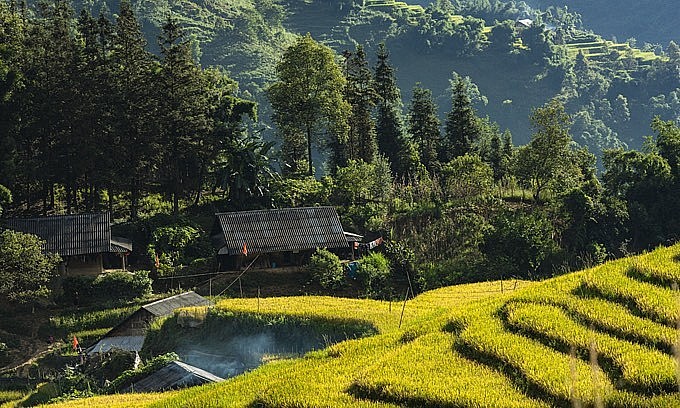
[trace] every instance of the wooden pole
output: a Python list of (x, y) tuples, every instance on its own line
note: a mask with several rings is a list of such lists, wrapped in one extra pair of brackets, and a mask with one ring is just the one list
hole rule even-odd
[(257, 308), (258, 314), (260, 311), (260, 287), (258, 287), (257, 292)]
[(411, 288), (407, 288), (407, 289), (404, 301), (400, 318), (399, 325), (398, 327), (400, 328), (402, 324), (405, 308), (409, 293), (410, 289)]
[(209, 280), (209, 296), (212, 297), (212, 276)]
[(239, 276), (238, 282), (239, 280), (239, 284), (240, 294), (241, 298), (243, 298), (243, 294), (242, 285), (240, 277)]

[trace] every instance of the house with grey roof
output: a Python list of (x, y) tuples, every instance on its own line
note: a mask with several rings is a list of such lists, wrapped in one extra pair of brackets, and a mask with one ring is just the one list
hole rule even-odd
[(220, 213), (216, 214), (216, 221), (211, 235), (212, 241), (217, 250), (219, 270), (235, 270), (257, 259), (259, 267), (272, 267), (304, 264), (317, 248), (326, 248), (330, 250), (352, 252), (348, 238), (355, 239), (360, 236), (353, 234), (347, 235), (343, 229), (338, 215), (334, 207), (326, 206), (324, 207), (307, 207), (274, 209)]
[(213, 305), (211, 301), (191, 291), (184, 293), (168, 297), (142, 306), (125, 320), (113, 328), (101, 339), (92, 346), (88, 348), (88, 354), (101, 353), (106, 352), (114, 348), (129, 351), (140, 351), (142, 347), (147, 331), (151, 323), (159, 318), (173, 314), (175, 310), (185, 307), (204, 306), (208, 306)]
[(104, 257), (113, 255), (118, 258), (119, 264), (122, 269), (126, 269), (126, 257), (132, 250), (132, 242), (123, 238), (112, 236), (110, 213), (89, 214), (64, 215), (28, 218), (14, 218), (4, 221), (4, 227), (13, 230), (36, 235), (45, 241), (43, 251), (59, 254), (62, 259), (61, 271), (69, 275), (98, 274), (104, 270)]
[(164, 367), (139, 380), (123, 391), (124, 392), (146, 393), (153, 392), (158, 392), (195, 386), (215, 382), (223, 381), (223, 379), (211, 373), (180, 361), (174, 361), (169, 363)]

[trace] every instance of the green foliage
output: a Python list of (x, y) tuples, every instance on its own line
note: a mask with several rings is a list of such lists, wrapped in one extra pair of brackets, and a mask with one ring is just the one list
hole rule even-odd
[(149, 253), (153, 256), (157, 254), (162, 265), (170, 268), (187, 264), (198, 255), (202, 254), (201, 245), (203, 243), (201, 239), (203, 235), (200, 230), (192, 226), (176, 224), (157, 228), (153, 231), (149, 248)]
[(359, 259), (359, 267), (357, 275), (361, 281), (365, 288), (365, 293), (368, 297), (375, 298), (389, 298), (394, 295), (393, 290), (390, 284), (391, 270), (390, 262), (381, 252), (372, 252)]
[(330, 289), (336, 289), (345, 284), (345, 273), (338, 256), (323, 248), (318, 248), (312, 256), (308, 266), (308, 270), (314, 280), (320, 284), (323, 288)]
[(375, 88), (373, 76), (368, 64), (363, 46), (359, 45), (354, 53), (345, 52), (344, 57), (345, 76), (347, 80), (345, 87), (345, 99), (350, 106), (351, 112), (348, 118), (349, 129), (346, 142), (341, 144), (343, 152), (335, 160), (336, 165), (343, 166), (350, 160), (362, 160), (371, 164), (378, 154), (378, 147), (376, 135), (376, 125), (371, 115), (373, 108), (380, 97)]
[(443, 167), (441, 172), (443, 193), (447, 200), (455, 202), (478, 200), (490, 196), (493, 184), (493, 172), (490, 166), (483, 162), (479, 156), (466, 154), (457, 157), (452, 160)]
[(79, 305), (111, 302), (111, 303), (128, 301), (144, 297), (152, 293), (152, 288), (151, 286), (152, 282), (148, 271), (137, 271), (133, 273), (121, 271), (114, 271), (96, 277), (84, 276), (80, 276), (66, 277), (63, 282), (63, 290), (62, 301)]
[(333, 179), (329, 177), (325, 177), (318, 181), (313, 177), (305, 177), (303, 178), (283, 178), (276, 181), (275, 184), (273, 198), (276, 207), (280, 208), (310, 206), (328, 205), (331, 194), (335, 188)]
[(418, 148), (420, 159), (427, 169), (431, 171), (437, 168), (438, 164), (438, 154), (441, 143), (441, 136), (439, 128), (440, 122), (437, 116), (437, 108), (433, 100), (432, 93), (429, 89), (424, 89), (418, 83), (413, 89), (413, 94), (408, 117), (409, 129), (412, 139)]
[(390, 199), (392, 195), (392, 176), (389, 164), (386, 159), (382, 157), (377, 157), (374, 163), (368, 163), (361, 161), (350, 161), (346, 167), (338, 168), (334, 177), (335, 189), (335, 201), (340, 204), (347, 205), (351, 205), (364, 204), (368, 202), (374, 202), (383, 203)]
[(444, 140), (442, 144), (442, 150), (439, 156), (444, 161), (448, 161), (456, 157), (462, 156), (471, 152), (472, 148), (478, 141), (481, 135), (481, 130), (478, 122), (479, 120), (473, 107), (470, 95), (471, 91), (469, 82), (469, 78), (464, 78), (454, 72), (454, 78), (451, 82), (452, 92), (452, 107), (446, 118)]
[(60, 261), (60, 257), (55, 254), (46, 254), (41, 250), (44, 243), (37, 236), (5, 229), (0, 235), (0, 297), (12, 301), (22, 303), (34, 301), (49, 296), (47, 285), (51, 279), (57, 272), (56, 268)]
[(12, 201), (12, 196), (10, 190), (1, 184), (0, 185), (0, 215), (2, 215), (3, 210), (3, 206), (5, 206), (11, 203)]
[(82, 310), (76, 313), (64, 314), (50, 318), (49, 331), (55, 331), (57, 335), (64, 337), (71, 333), (93, 330), (102, 328), (107, 329), (115, 326), (133, 313), (138, 308), (135, 306), (127, 306), (129, 307), (111, 308), (87, 312)]
[(284, 164), (287, 166), (286, 171), (293, 174), (302, 174), (305, 170), (302, 164), (306, 162), (308, 175), (315, 175), (312, 159), (312, 144), (323, 145), (322, 134), (327, 133), (331, 135), (331, 141), (338, 164), (339, 147), (345, 141), (347, 134), (347, 114), (349, 106), (343, 97), (343, 91), (346, 81), (334, 58), (334, 53), (330, 48), (317, 42), (309, 35), (298, 37), (297, 43), (287, 49), (277, 67), (277, 81), (268, 88), (268, 97), (274, 111), (273, 120), (283, 141)]
[(571, 145), (572, 140), (569, 131), (571, 119), (560, 102), (556, 100), (552, 100), (542, 108), (535, 109), (531, 117), (532, 125), (536, 131), (533, 135), (530, 143), (519, 150), (516, 159), (515, 173), (525, 186), (533, 189), (534, 200), (539, 202), (542, 198), (541, 193), (545, 190), (562, 191), (567, 187), (576, 184), (582, 176), (575, 166)]
[(122, 392), (129, 387), (135, 382), (155, 372), (164, 367), (171, 362), (179, 360), (179, 356), (173, 352), (159, 355), (142, 364), (138, 369), (128, 370), (124, 372), (110, 383), (106, 388), (105, 392), (110, 394), (115, 393)]
[(427, 262), (420, 265), (416, 275), (416, 279), (420, 288), (425, 291), (448, 286), (497, 278), (495, 274), (487, 272), (484, 268), (484, 259), (478, 254), (462, 254), (436, 263), (432, 262)]
[(492, 267), (506, 277), (515, 277), (528, 278), (535, 277), (540, 273), (545, 274), (550, 272), (548, 260), (560, 250), (553, 238), (554, 234), (554, 228), (550, 221), (540, 212), (526, 214), (520, 213), (501, 213), (492, 223), (493, 227), (485, 237), (484, 252), (492, 263)]

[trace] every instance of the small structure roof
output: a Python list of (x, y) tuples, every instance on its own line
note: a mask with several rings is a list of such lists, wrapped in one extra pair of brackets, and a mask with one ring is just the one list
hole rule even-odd
[(141, 307), (157, 317), (165, 316), (171, 314), (178, 308), (196, 306), (208, 306), (212, 304), (212, 302), (199, 295), (192, 291), (191, 291), (165, 298), (142, 306)]
[(533, 20), (529, 19), (519, 19), (516, 21), (516, 25), (519, 26), (528, 28), (532, 26), (533, 24)]
[(97, 353), (105, 353), (112, 349), (117, 349), (129, 351), (141, 351), (144, 342), (145, 336), (141, 335), (134, 336), (122, 336), (104, 337), (95, 344), (87, 349), (87, 353), (91, 355)]
[(320, 248), (345, 248), (349, 246), (337, 213), (334, 207), (302, 207), (298, 208), (290, 208), (220, 213), (216, 214), (222, 233), (218, 238), (217, 242), (220, 254), (231, 255), (241, 254), (245, 243), (248, 253), (264, 253), (298, 251)]
[(363, 240), (364, 236), (357, 234), (345, 231), (344, 230), (344, 234), (348, 242), (360, 242)]
[(213, 382), (223, 381), (223, 379), (213, 374), (201, 369), (179, 361), (174, 361), (157, 371), (131, 385), (126, 391), (139, 393), (154, 392), (187, 387)]
[(5, 227), (13, 230), (36, 235), (45, 241), (44, 250), (48, 252), (57, 253), (62, 256), (69, 256), (116, 252), (126, 252), (132, 250), (132, 242), (119, 238), (112, 240), (110, 213), (68, 215), (28, 218), (17, 218), (5, 220)]
[(140, 351), (143, 344), (148, 326), (148, 324), (157, 318), (172, 314), (177, 308), (196, 306), (207, 306), (212, 305), (211, 301), (199, 295), (192, 291), (190, 291), (150, 303), (142, 306), (122, 322), (114, 327), (95, 344), (87, 349), (89, 354), (104, 352), (114, 348), (130, 351)]

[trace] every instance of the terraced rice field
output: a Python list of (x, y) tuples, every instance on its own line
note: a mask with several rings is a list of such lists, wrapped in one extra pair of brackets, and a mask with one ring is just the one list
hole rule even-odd
[[(216, 307), (241, 313), (264, 313), (304, 317), (366, 320), (380, 332), (368, 338), (348, 340), (308, 354), (301, 358), (276, 361), (225, 382), (166, 394), (128, 396), (124, 403), (108, 396), (87, 400), (87, 406), (125, 406), (129, 404), (163, 407), (562, 407), (582, 406), (623, 407), (680, 407), (678, 355), (674, 352), (677, 348), (680, 317), (680, 295), (677, 288), (680, 277), (680, 249), (678, 245), (534, 284), (504, 282), (502, 294), (499, 282), (459, 286), (427, 292), (407, 302), (402, 320), (401, 305), (384, 302), (308, 297), (250, 300), (224, 300)], [(61, 406), (85, 406), (83, 401)]]

